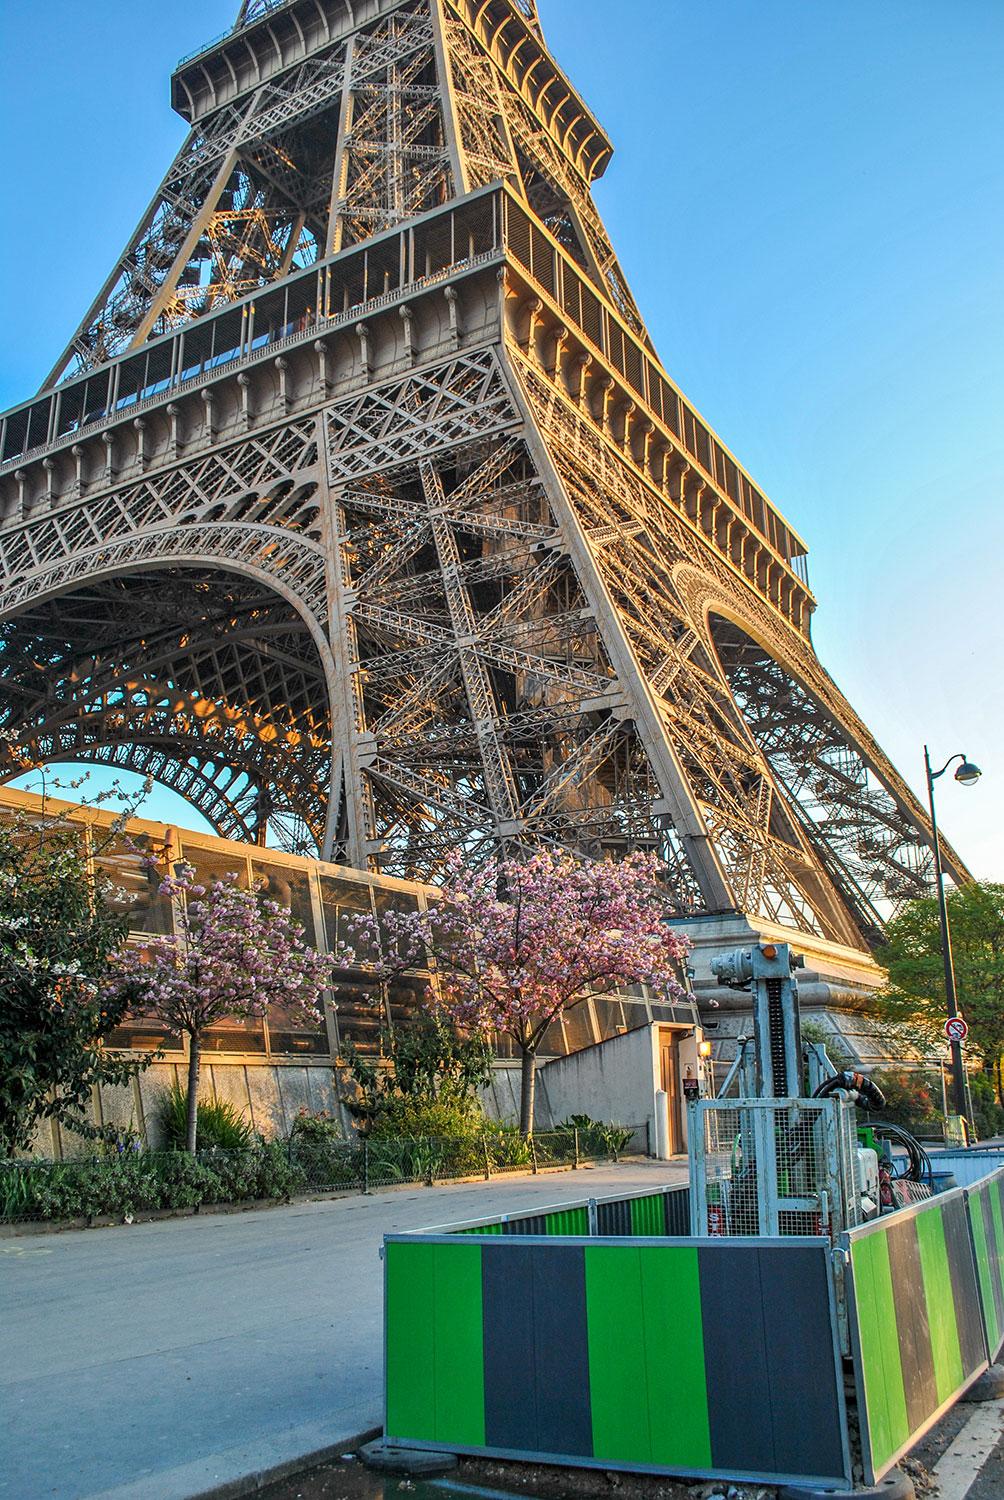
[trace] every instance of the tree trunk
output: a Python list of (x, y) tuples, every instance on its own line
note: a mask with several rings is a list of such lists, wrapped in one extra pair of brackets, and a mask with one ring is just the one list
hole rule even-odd
[(193, 1155), (196, 1151), (197, 1131), (197, 1113), (201, 1039), (198, 1033), (191, 1033), (189, 1038), (190, 1046), (188, 1077), (186, 1137), (186, 1150)]
[(524, 1047), (522, 1051), (521, 1066), (521, 1093), (520, 1126), (521, 1135), (526, 1138), (532, 1134), (534, 1121), (535, 1087), (535, 1072), (536, 1056), (535, 1051)]

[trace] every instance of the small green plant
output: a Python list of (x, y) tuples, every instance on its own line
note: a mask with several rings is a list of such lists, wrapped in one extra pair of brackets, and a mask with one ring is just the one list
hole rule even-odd
[[(826, 1048), (827, 1055), (834, 1068), (839, 1071), (856, 1066), (855, 1059), (845, 1046), (839, 1035), (816, 1020), (809, 1019), (801, 1022), (800, 1029), (803, 1047), (810, 1043), (821, 1044)], [(806, 1087), (808, 1084), (808, 1071), (806, 1067), (805, 1076)]]
[(477, 1091), (490, 1079), (492, 1053), (483, 1036), (462, 1036), (439, 1015), (430, 1012), (412, 1026), (382, 1032), (380, 1059), (363, 1056), (350, 1042), (343, 1049), (347, 1069), (356, 1088), (355, 1097), (346, 1100), (346, 1107), (359, 1122), (362, 1133), (386, 1137), (406, 1137), (424, 1135), (468, 1135), (480, 1129), (484, 1120)]
[(469, 1138), (479, 1133), (484, 1123), (480, 1110), (468, 1101), (452, 1099), (431, 1099), (406, 1096), (391, 1097), (386, 1100), (382, 1110), (371, 1120), (369, 1134), (372, 1139), (404, 1139), (422, 1137), (447, 1138)]
[[(196, 1151), (215, 1149), (230, 1150), (246, 1150), (254, 1142), (254, 1133), (250, 1125), (229, 1100), (199, 1100), (197, 1108), (196, 1139)], [(185, 1150), (187, 1123), (187, 1091), (175, 1080), (170, 1089), (163, 1097), (160, 1108), (160, 1122), (164, 1136), (164, 1143), (168, 1150)]]
[(359, 1179), (358, 1147), (345, 1141), (340, 1122), (326, 1111), (314, 1113), (302, 1108), (293, 1121), (287, 1145), (287, 1158), (293, 1169), (300, 1174), (306, 1187), (324, 1189), (355, 1185)]
[(558, 1132), (579, 1132), (579, 1154), (592, 1154), (599, 1149), (601, 1153), (615, 1157), (625, 1148), (632, 1138), (633, 1131), (625, 1127), (594, 1120), (586, 1114), (573, 1114), (554, 1128)]
[(283, 1143), (266, 1143), (243, 1150), (212, 1149), (193, 1158), (188, 1152), (133, 1152), (78, 1161), (30, 1161), (0, 1164), (0, 1221), (35, 1219), (56, 1221), (110, 1216), (127, 1217), (146, 1210), (197, 1208), (203, 1204), (265, 1200), (285, 1201), (308, 1184), (300, 1165), (290, 1161)]
[(222, 1192), (221, 1201), (236, 1202), (259, 1200), (287, 1201), (295, 1193), (307, 1187), (307, 1175), (299, 1163), (292, 1160), (280, 1142), (270, 1142), (245, 1150), (212, 1150), (199, 1153), (197, 1159), (200, 1165), (212, 1171), (219, 1180)]
[(488, 1150), (492, 1171), (525, 1169), (533, 1165), (532, 1149), (529, 1140), (525, 1138), (517, 1125), (499, 1123), (486, 1126), (484, 1137)]

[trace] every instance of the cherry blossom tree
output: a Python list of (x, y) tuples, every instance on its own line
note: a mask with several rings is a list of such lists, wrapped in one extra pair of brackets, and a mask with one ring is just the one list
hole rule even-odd
[(236, 874), (212, 881), (207, 887), (196, 882), (194, 869), (184, 865), (160, 884), (160, 892), (176, 901), (180, 929), (175, 935), (153, 938), (144, 950), (129, 949), (120, 960), (110, 986), (119, 997), (123, 994), (175, 1032), (185, 1032), (189, 1038), (186, 1149), (195, 1152), (200, 1055), (205, 1028), (226, 1018), (263, 1019), (273, 1004), (287, 1007), (307, 1020), (320, 1020), (322, 994), (336, 959), (316, 952), (304, 939), (302, 926), (283, 905), (257, 890), (240, 890)]
[(610, 992), (641, 981), (651, 986), (660, 1000), (673, 1001), (685, 993), (677, 975), (690, 943), (670, 928), (666, 898), (658, 882), (659, 863), (652, 855), (636, 854), (619, 861), (580, 862), (545, 850), (524, 859), (504, 859), (475, 871), (464, 867), (458, 856), (450, 865), (440, 898), (427, 912), (384, 912), (378, 925), (365, 913), (352, 921), (352, 933), (367, 949), (378, 952), (377, 970), (382, 979), (431, 961), (436, 971), (436, 988), (427, 998), (463, 1030), (510, 1035), (522, 1056), (521, 1131), (528, 1136), (533, 1130), (536, 1058), (539, 1046), (551, 1022), (592, 994)]

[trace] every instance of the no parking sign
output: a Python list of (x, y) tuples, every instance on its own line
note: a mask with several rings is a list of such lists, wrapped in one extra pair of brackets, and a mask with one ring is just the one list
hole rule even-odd
[(950, 1042), (962, 1043), (967, 1037), (969, 1028), (967, 1023), (962, 1016), (948, 1018), (943, 1027), (944, 1034)]

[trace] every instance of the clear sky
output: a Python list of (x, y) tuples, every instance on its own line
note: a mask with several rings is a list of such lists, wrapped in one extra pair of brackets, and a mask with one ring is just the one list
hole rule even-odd
[[(596, 198), (667, 370), (810, 544), (810, 579), (819, 600), (813, 635), (822, 660), (914, 787), (923, 794), (922, 743), (941, 761), (963, 749), (986, 773), (974, 790), (939, 782), (939, 817), (976, 875), (1004, 880), (1004, 403), (1004, 0), (539, 0), (546, 35), (559, 61), (609, 130), (617, 150)], [(238, 0), (6, 0), (0, 61), (0, 190), (7, 226), (0, 242), (0, 407), (27, 397), (45, 376), (125, 242), (185, 134), (168, 105), (168, 74), (176, 59), (232, 25)], [(150, 814), (193, 823), (197, 816), (159, 794)]]

